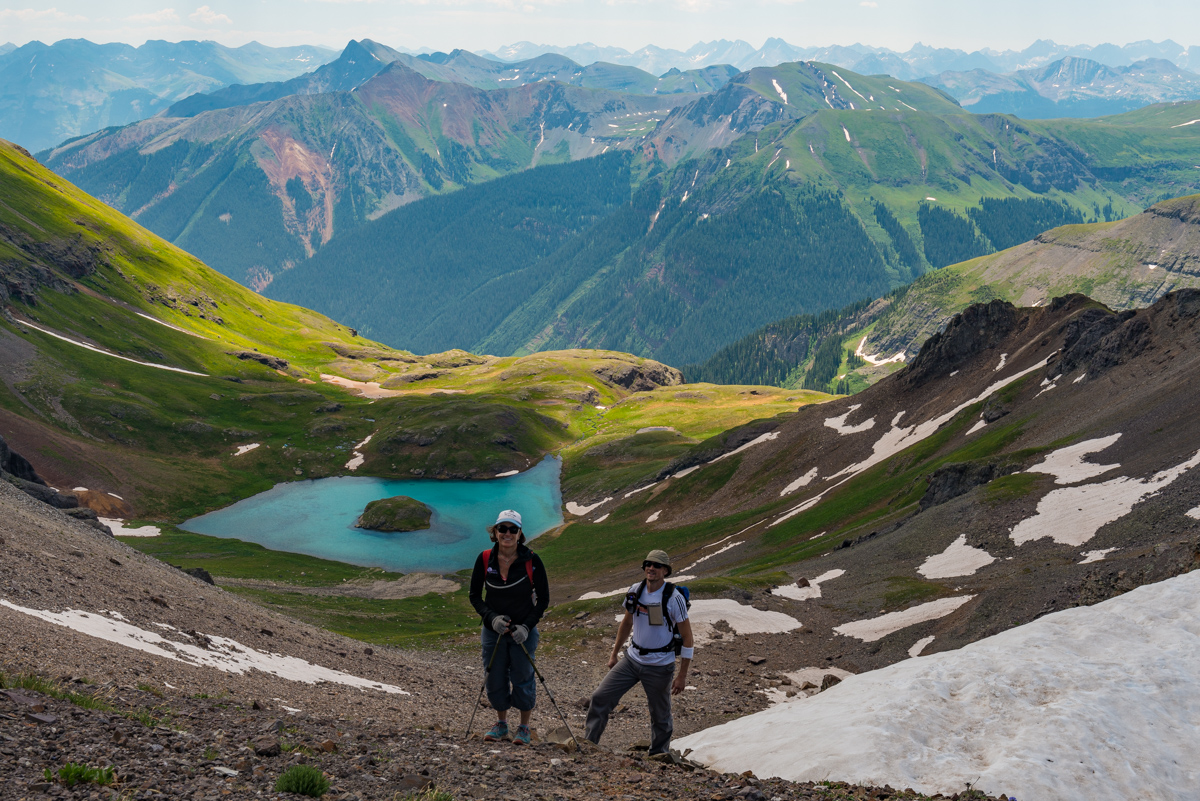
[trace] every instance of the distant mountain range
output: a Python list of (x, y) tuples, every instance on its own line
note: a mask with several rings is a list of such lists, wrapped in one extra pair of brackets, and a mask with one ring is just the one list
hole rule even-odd
[(597, 62), (585, 67), (560, 55), (541, 55), (525, 61), (504, 63), (484, 58), (463, 50), (414, 56), (366, 39), (350, 42), (337, 59), (307, 74), (285, 81), (244, 86), (236, 85), (209, 93), (198, 93), (171, 106), (166, 112), (167, 117), (190, 117), (205, 111), (274, 100), (293, 95), (352, 90), (375, 75), (386, 65), (397, 63), (433, 81), (464, 84), (480, 89), (512, 89), (538, 82), (555, 82), (567, 85), (647, 95), (696, 94), (710, 92), (722, 86), (739, 71), (728, 65), (718, 65), (685, 71), (670, 70), (658, 77), (636, 68)]
[(80, 38), (47, 45), (36, 41), (17, 47), (10, 44), (0, 47), (0, 136), (35, 151), (102, 128), (123, 125), (154, 115), (187, 96), (236, 84), (286, 79), (308, 71), (336, 57), (337, 52), (314, 46), (271, 48), (253, 42), (233, 49), (210, 41), (169, 42), (152, 40), (138, 47), (118, 43), (96, 44)]
[[(478, 88), (511, 77), (466, 53), (417, 59), (359, 42), (332, 63), (292, 84), (302, 93), (178, 117), (162, 117), (85, 137), (41, 155), (48, 166), (229, 275), (278, 299), (309, 305), (390, 344), (427, 352), (457, 347), (499, 354), (582, 346), (623, 350), (677, 364), (697, 364), (730, 342), (788, 314), (815, 313), (883, 293), (929, 270), (1013, 245), (1063, 222), (1116, 219), (1167, 197), (1200, 191), (1199, 151), (1173, 129), (1200, 116), (1195, 104), (1160, 106), (1105, 121), (1025, 123), (1008, 116), (969, 114), (938, 88), (806, 62), (749, 70), (708, 93), (636, 94), (542, 80), (510, 88)], [(1051, 197), (1066, 213), (1031, 214), (1018, 239), (981, 211), (981, 199), (1030, 200)], [(555, 57), (526, 63), (511, 83), (572, 66)], [(581, 160), (607, 153), (618, 161), (586, 166)], [(367, 61), (378, 73), (347, 91), (360, 77)], [(1124, 156), (1131, 140), (1142, 154), (1135, 165)], [(278, 94), (279, 86), (234, 90)]]
[(1023, 50), (980, 50), (969, 52), (957, 49), (929, 47), (918, 43), (905, 52), (858, 44), (844, 46), (804, 47), (792, 45), (779, 38), (769, 38), (760, 49), (741, 40), (701, 42), (684, 51), (648, 46), (631, 53), (621, 48), (597, 46), (589, 43), (562, 47), (522, 42), (478, 54), (504, 61), (520, 61), (548, 53), (560, 54), (580, 63), (604, 62), (635, 67), (656, 74), (672, 68), (684, 70), (719, 64), (729, 64), (741, 70), (793, 61), (807, 60), (834, 64), (864, 74), (887, 74), (903, 80), (912, 80), (945, 72), (981, 69), (996, 73), (1005, 73), (1040, 67), (1069, 56), (1089, 59), (1111, 67), (1126, 66), (1150, 58), (1167, 60), (1182, 68), (1200, 69), (1200, 46), (1184, 47), (1170, 40), (1160, 42), (1140, 41), (1120, 46), (1108, 43), (1097, 45), (1061, 45), (1049, 40), (1039, 40)]
[(1069, 56), (1039, 68), (1020, 70), (1003, 76), (980, 69), (963, 72), (949, 71), (920, 80), (947, 92), (965, 108), (976, 113), (1009, 113), (1028, 119), (1067, 117), (1094, 117), (1131, 111), (1154, 103), (1187, 101), (1200, 98), (1200, 76), (1177, 66), (1169, 60), (1158, 58), (1145, 59), (1128, 66), (1111, 67), (1091, 59)]

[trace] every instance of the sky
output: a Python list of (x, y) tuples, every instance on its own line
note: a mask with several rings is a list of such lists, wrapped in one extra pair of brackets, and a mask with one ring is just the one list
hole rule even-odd
[(0, 0), (0, 43), (53, 42), (67, 37), (138, 45), (149, 39), (207, 39), (235, 47), (253, 40), (272, 46), (311, 44), (341, 49), (349, 39), (370, 38), (392, 47), (488, 50), (521, 41), (564, 46), (586, 42), (634, 50), (648, 44), (679, 49), (713, 39), (742, 39), (759, 48), (769, 36), (800, 46), (860, 43), (903, 51), (917, 43), (963, 49), (1022, 49), (1041, 37), (1063, 44), (1125, 44), (1131, 41), (1172, 39), (1183, 46), (1200, 45), (1200, 3), (1195, 0), (1158, 0), (1132, 5), (1125, 0), (763, 0), (208, 0), (203, 4), (153, 0)]

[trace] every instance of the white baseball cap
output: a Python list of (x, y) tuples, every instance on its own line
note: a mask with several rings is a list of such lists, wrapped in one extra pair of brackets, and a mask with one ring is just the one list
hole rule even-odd
[(493, 526), (506, 522), (515, 524), (518, 528), (522, 528), (522, 519), (520, 514), (513, 510), (505, 510), (500, 512), (496, 521)]

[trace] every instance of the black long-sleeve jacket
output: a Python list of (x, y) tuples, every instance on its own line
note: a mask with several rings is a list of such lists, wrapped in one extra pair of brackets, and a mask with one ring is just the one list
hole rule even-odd
[[(469, 598), (474, 609), (481, 615), (484, 625), (490, 628), (494, 619), (501, 615), (508, 616), (514, 624), (523, 624), (532, 629), (540, 620), (548, 606), (549, 594), (547, 574), (539, 557), (524, 545), (519, 545), (516, 560), (508, 571), (507, 582), (500, 577), (498, 545), (488, 553), (488, 562), (485, 566), (483, 555), (477, 556), (471, 579)], [(532, 562), (533, 587), (530, 586), (526, 562)]]

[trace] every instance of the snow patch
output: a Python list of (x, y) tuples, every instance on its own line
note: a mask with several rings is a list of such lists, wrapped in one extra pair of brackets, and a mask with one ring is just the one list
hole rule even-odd
[(943, 553), (928, 557), (918, 569), (919, 573), (926, 578), (933, 579), (972, 575), (979, 569), (993, 562), (997, 559), (985, 551), (966, 544), (966, 535), (962, 533)]
[(159, 657), (198, 666), (214, 668), (230, 673), (243, 674), (256, 670), (283, 678), (310, 684), (326, 682), (396, 694), (410, 694), (398, 687), (365, 679), (310, 663), (298, 658), (257, 650), (231, 639), (210, 634), (207, 648), (184, 642), (177, 642), (125, 622), (74, 609), (58, 612), (38, 610), (19, 606), (0, 598), (0, 604), (10, 609), (77, 632)]
[(594, 523), (600, 523), (607, 519), (610, 515), (610, 513), (605, 513), (605, 514), (593, 520)]
[(976, 422), (966, 433), (967, 437), (968, 436), (986, 427), (987, 423), (986, 421), (981, 419)]
[(780, 85), (776, 79), (772, 79), (772, 83), (776, 91), (781, 98), (784, 104), (788, 104), (788, 100), (787, 95), (782, 89)]
[(1086, 373), (1082, 373), (1079, 377), (1072, 381), (1072, 384), (1076, 384), (1081, 382), (1082, 381), (1086, 378)]
[(19, 324), (36, 330), (59, 340), (96, 353), (131, 363), (163, 370), (189, 375), (207, 377), (205, 373), (191, 371), (180, 368), (137, 360), (110, 352), (86, 343), (69, 338), (24, 320), (20, 320)]
[(859, 433), (873, 429), (876, 420), (872, 417), (861, 423), (854, 425), (847, 425), (846, 421), (849, 416), (861, 406), (861, 404), (854, 404), (843, 414), (837, 417), (829, 418), (824, 420), (824, 425), (835, 430), (841, 435), (845, 435)]
[(603, 598), (612, 597), (623, 594), (628, 591), (628, 587), (622, 587), (620, 588), (606, 592), (590, 592), (582, 594), (579, 600), (593, 600)]
[(974, 594), (935, 600), (904, 610), (887, 614), (874, 618), (851, 622), (834, 628), (836, 633), (855, 638), (865, 642), (874, 642), (890, 634), (916, 624), (941, 618), (950, 614), (975, 597)]
[(612, 497), (607, 497), (602, 500), (587, 506), (584, 506), (574, 502), (566, 502), (565, 507), (566, 511), (571, 514), (577, 516), (583, 516), (588, 514), (602, 505), (613, 499)]
[(994, 368), (994, 372), (998, 372), (1004, 368), (1006, 364), (1007, 357), (1008, 353), (1002, 353), (998, 365)]
[(682, 478), (699, 469), (702, 465), (694, 465), (671, 475), (670, 478)]
[(658, 482), (652, 483), (626, 493), (625, 492), (624, 498), (628, 498), (635, 494), (642, 492), (651, 488), (657, 486)]
[(1112, 548), (1087, 551), (1083, 554), (1084, 558), (1077, 564), (1086, 564), (1101, 561), (1110, 553), (1117, 550), (1117, 548)]
[(696, 644), (701, 645), (710, 641), (712, 635), (716, 630), (712, 627), (717, 621), (725, 620), (736, 635), (784, 633), (802, 628), (802, 623), (791, 616), (778, 612), (759, 610), (730, 599), (705, 599), (693, 601), (689, 613)]
[(516, 469), (496, 474), (495, 478), (501, 478), (513, 476), (518, 475), (520, 471)]
[(771, 594), (797, 601), (809, 600), (821, 597), (820, 584), (841, 577), (846, 571), (842, 569), (833, 569), (809, 581), (809, 587), (800, 587), (794, 584), (777, 587), (771, 590)]
[(790, 483), (781, 490), (780, 496), (786, 495), (808, 484), (818, 476), (818, 468), (812, 467), (809, 471), (799, 478)]
[(235, 457), (243, 455), (260, 447), (261, 443), (250, 443), (252, 444), (238, 446), (234, 455)]
[(1055, 484), (1074, 484), (1100, 475), (1111, 470), (1119, 468), (1121, 464), (1100, 465), (1082, 461), (1085, 456), (1105, 450), (1120, 438), (1122, 434), (1118, 433), (1107, 437), (1090, 440), (1056, 450), (1051, 453), (1041, 462), (1025, 471), (1055, 475)]
[(1078, 547), (1090, 540), (1101, 527), (1128, 514), (1134, 505), (1143, 500), (1153, 496), (1200, 462), (1200, 450), (1188, 460), (1144, 479), (1120, 477), (1099, 483), (1053, 490), (1041, 499), (1035, 515), (1020, 522), (1009, 532), (1013, 542), (1018, 545), (1049, 536), (1054, 542)]
[(648, 517), (645, 522), (650, 523), (657, 521), (659, 519), (662, 510), (657, 510)]
[(920, 655), (923, 650), (934, 641), (935, 637), (933, 636), (927, 636), (919, 640), (907, 650), (910, 658), (914, 658)]
[(779, 438), (779, 431), (772, 431), (761, 435), (737, 448), (721, 455), (712, 460), (710, 463), (714, 463), (726, 458), (742, 452), (756, 445)]
[(148, 525), (140, 527), (126, 527), (123, 520), (107, 518), (100, 517), (99, 521), (111, 529), (115, 537), (156, 537), (161, 535), (161, 531), (159, 527)]
[(863, 353), (863, 349), (867, 338), (865, 334), (860, 341), (856, 349), (855, 355), (876, 366), (895, 362), (904, 362), (906, 358), (903, 350), (889, 358), (882, 358), (877, 354), (872, 356)]
[(847, 128), (844, 126), (842, 126), (843, 131), (847, 142), (851, 142), (851, 137), (849, 133)]
[(1192, 509), (1185, 513), (1189, 517), (1200, 520), (1200, 506)]
[(353, 471), (357, 470), (365, 461), (365, 455), (360, 451), (372, 438), (373, 434), (368, 436), (359, 443), (353, 446), (353, 456), (345, 465), (346, 469)]
[(1194, 721), (1200, 718), (1200, 623), (1200, 571), (1194, 571), (1094, 605), (1054, 613), (953, 651), (941, 652), (851, 677), (810, 699), (794, 699), (770, 709), (680, 739), (675, 746), (714, 770), (801, 781), (837, 780), (866, 784), (912, 787), (924, 795), (960, 793), (967, 782), (991, 796), (1001, 792), (1020, 799), (1075, 798), (1115, 801), (1137, 798), (1192, 799), (1200, 780), (1196, 766)]
[(1195, 120), (1190, 121), (1177, 125), (1171, 127), (1173, 128), (1184, 127), (1200, 123), (1200, 118)]
[(744, 541), (736, 541), (699, 558), (694, 562), (681, 570), (686, 572), (693, 569), (703, 562), (742, 544), (744, 544)]

